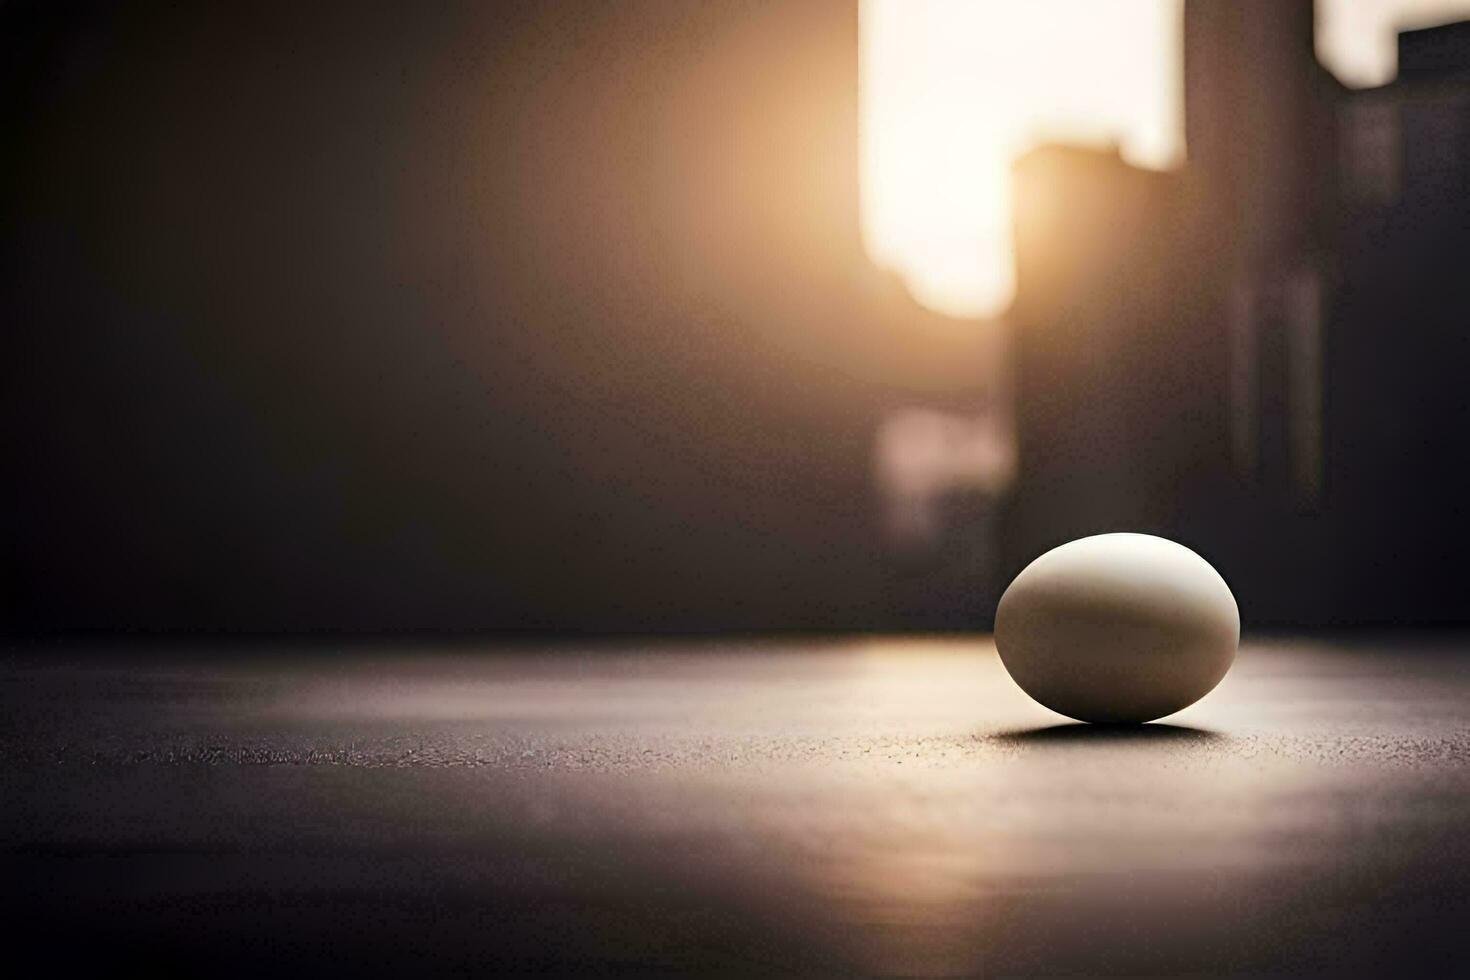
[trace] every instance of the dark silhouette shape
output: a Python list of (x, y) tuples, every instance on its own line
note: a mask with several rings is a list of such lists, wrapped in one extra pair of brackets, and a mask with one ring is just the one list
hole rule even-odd
[(1400, 35), (1400, 78), (1380, 88), (1349, 92), (1315, 61), (1312, 0), (1227, 3), (1191, 0), (1185, 6), (1184, 65), (1188, 162), (1177, 174), (1146, 174), (1109, 152), (1043, 146), (1015, 164), (1018, 293), (1013, 312), (1016, 340), (1018, 479), (1007, 519), (1003, 582), (1039, 553), (1072, 537), (1121, 529), (1159, 533), (1189, 544), (1219, 568), (1254, 626), (1470, 622), (1461, 555), (1470, 541), (1470, 461), (1463, 449), (1470, 418), (1464, 383), (1470, 364), (1470, 287), (1461, 267), (1470, 245), (1470, 25), (1454, 24)]

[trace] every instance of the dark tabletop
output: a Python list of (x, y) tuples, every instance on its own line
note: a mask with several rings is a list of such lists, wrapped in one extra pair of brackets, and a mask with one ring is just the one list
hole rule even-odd
[(144, 967), (159, 973), (646, 974), (959, 976), (1149, 974), (1443, 975), (1465, 970), (1461, 937), (1470, 912), (1470, 646), (1462, 637), (1394, 637), (1248, 642), (1228, 678), (1202, 702), (1162, 723), (1124, 730), (1071, 725), (1029, 701), (1007, 678), (987, 638), (867, 639), (529, 644), (417, 643), (10, 642), (0, 668), (0, 854), (9, 949), (60, 967)]

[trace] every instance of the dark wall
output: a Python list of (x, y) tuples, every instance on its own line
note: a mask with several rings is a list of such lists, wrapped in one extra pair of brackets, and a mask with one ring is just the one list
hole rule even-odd
[(863, 257), (857, 230), (856, 15), (853, 3), (554, 2), (0, 4), (6, 140), (0, 148), (0, 314), (4, 317), (5, 623), (12, 627), (386, 628), (641, 628), (860, 626), (886, 622), (869, 478), (872, 426), (886, 407), (927, 391), (972, 389), (983, 382), (984, 334), (940, 330)]

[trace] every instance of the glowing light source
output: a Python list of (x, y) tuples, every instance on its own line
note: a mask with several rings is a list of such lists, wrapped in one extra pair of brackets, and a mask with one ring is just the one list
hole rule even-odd
[(1008, 167), (1016, 155), (1041, 139), (1096, 144), (1116, 141), (1125, 158), (1139, 165), (1160, 168), (1175, 164), (1182, 155), (1179, 0), (1027, 0), (861, 0), (862, 127), (861, 150), (864, 238), (871, 257), (879, 264), (902, 274), (918, 300), (937, 311), (970, 318), (1003, 312), (1014, 290)]
[[(1010, 161), (1039, 140), (1117, 144), (1124, 158), (1139, 166), (1163, 169), (1182, 161), (1181, 0), (861, 0), (862, 208), (865, 244), (874, 261), (903, 275), (919, 302), (941, 312), (968, 318), (1003, 313), (1014, 292), (1009, 175)], [(1317, 46), (1320, 60), (1348, 85), (1380, 85), (1395, 74), (1395, 30), (1470, 16), (1470, 0), (1319, 0)]]
[(1397, 61), (1396, 32), (1470, 17), (1470, 0), (1317, 0), (1317, 51), (1320, 61), (1346, 85), (1357, 87), (1375, 86), (1390, 81), (1396, 74)]

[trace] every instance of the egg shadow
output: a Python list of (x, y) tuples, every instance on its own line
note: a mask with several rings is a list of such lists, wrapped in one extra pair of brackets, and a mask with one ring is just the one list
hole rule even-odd
[(1183, 725), (1160, 723), (1126, 724), (1096, 724), (1074, 722), (1000, 733), (992, 737), (998, 742), (1016, 745), (1071, 744), (1165, 743), (1170, 744), (1208, 743), (1223, 740), (1224, 736), (1209, 730)]

